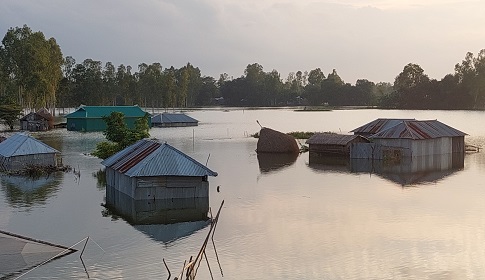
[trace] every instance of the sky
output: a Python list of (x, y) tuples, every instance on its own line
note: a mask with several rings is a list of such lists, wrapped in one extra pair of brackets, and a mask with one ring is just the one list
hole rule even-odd
[(453, 73), (455, 64), (460, 63), (469, 51), (475, 55), (485, 47), (485, 0), (299, 0), (286, 1), (268, 0), (25, 0), (0, 0), (0, 35), (2, 39), (9, 28), (26, 25), (34, 31), (42, 31), (47, 38), (54, 37), (59, 44), (64, 56), (71, 56), (79, 63), (86, 59), (100, 60), (103, 64), (110, 61), (116, 66), (122, 64), (132, 66), (136, 72), (139, 64), (159, 62), (164, 68), (174, 67), (179, 68), (189, 63), (200, 69), (203, 76), (211, 76), (218, 79), (220, 74), (225, 73), (234, 78), (242, 76), (248, 64), (259, 63), (265, 72), (278, 71), (284, 81), (290, 72), (307, 71), (319, 68), (327, 75), (334, 69), (345, 82), (355, 84), (357, 79), (367, 79), (374, 82), (392, 82), (408, 62), (420, 65), (429, 77), (440, 80), (447, 74)]

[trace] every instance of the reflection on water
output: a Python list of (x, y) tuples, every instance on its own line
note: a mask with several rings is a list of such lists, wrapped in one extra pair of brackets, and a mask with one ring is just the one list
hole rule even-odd
[(110, 216), (114, 219), (121, 217), (137, 229), (156, 241), (160, 241), (166, 243), (191, 234), (207, 226), (209, 223), (208, 213), (209, 209), (209, 198), (174, 199), (152, 200), (136, 200), (123, 193), (120, 192), (111, 187), (106, 187), (106, 208), (103, 212), (103, 216)]
[(4, 175), (0, 177), (1, 189), (4, 191), (10, 205), (16, 207), (31, 207), (38, 204), (44, 204), (46, 200), (56, 193), (63, 178), (63, 172), (56, 172), (47, 176), (43, 176), (36, 178), (21, 176), (10, 176)]
[[(397, 118), (437, 119), (468, 133), (466, 142), (482, 146), (485, 141), (485, 126), (477, 125), (485, 119), (485, 112), (474, 111), (344, 110), (299, 113), (292, 110), (233, 110), (227, 112), (212, 110), (194, 110), (187, 114), (201, 121), (198, 127), (150, 130), (151, 136), (168, 143), (218, 171), (219, 176), (210, 179), (210, 186), (221, 186), (219, 193), (215, 187), (209, 188), (210, 198), (209, 205), (215, 208), (222, 199), (226, 200), (215, 238), (225, 277), (213, 279), (350, 279), (485, 279), (485, 248), (484, 197), (485, 153), (468, 154), (461, 168), (448, 160), (428, 161), (379, 166), (342, 160), (316, 162), (306, 153), (284, 163), (279, 169), (258, 159), (255, 152), (257, 140), (246, 135), (260, 130), (255, 120), (280, 131), (331, 131), (344, 133), (378, 117)], [(56, 148), (60, 146), (64, 162), (81, 171), (80, 181), (65, 175), (52, 197), (34, 211), (12, 206), (4, 182), (0, 180), (0, 229), (62, 244), (72, 244), (90, 235), (106, 252), (101, 251), (94, 243), (89, 243), (85, 252), (88, 270), (93, 279), (167, 279), (168, 275), (162, 261), (164, 257), (172, 271), (188, 258), (188, 253), (198, 252), (209, 228), (200, 229), (205, 220), (165, 224), (137, 225), (135, 219), (150, 219), (148, 204), (142, 211), (130, 210), (126, 213), (106, 210), (103, 217), (106, 190), (102, 187), (104, 183), (91, 175), (102, 168), (100, 159), (87, 156), (104, 137), (101, 133), (84, 133), (55, 130), (37, 135)], [(21, 279), (87, 279), (77, 253), (38, 268)], [(436, 187), (397, 188), (402, 182), (424, 184), (426, 180), (434, 180)], [(197, 279), (212, 279), (203, 268)], [(136, 203), (128, 202), (120, 206), (137, 210)], [(442, 167), (428, 170), (424, 167), (436, 165), (440, 161)], [(429, 175), (418, 177), (418, 169)], [(393, 178), (385, 178), (383, 174), (392, 174)], [(202, 212), (207, 220), (206, 207)], [(408, 179), (396, 178), (411, 175)], [(209, 259), (214, 260), (210, 252)]]
[(375, 173), (384, 178), (392, 181), (402, 186), (411, 185), (427, 184), (436, 182), (456, 172), (462, 170), (464, 166), (463, 155), (445, 154), (443, 155), (435, 155), (403, 158), (399, 163), (380, 161), (372, 161), (359, 159), (351, 160), (351, 172), (356, 172)]
[(313, 169), (323, 171), (345, 172), (352, 173), (363, 173), (376, 174), (381, 177), (403, 186), (434, 183), (450, 175), (463, 169), (464, 165), (464, 154), (453, 154), (435, 155), (415, 157), (406, 157), (397, 162), (381, 160), (359, 159), (349, 159), (342, 157), (330, 157), (320, 156), (316, 154), (310, 154), (309, 161), (309, 166)]
[(349, 158), (340, 156), (332, 156), (324, 155), (317, 153), (309, 153), (309, 165), (312, 169), (320, 171), (327, 171), (343, 173), (350, 173), (350, 162)]
[(116, 214), (122, 217), (131, 224), (165, 224), (191, 221), (208, 220), (209, 198), (172, 199), (154, 200), (150, 199), (142, 200), (136, 200), (110, 187), (106, 187), (106, 205)]
[(142, 225), (134, 225), (134, 228), (148, 236), (153, 240), (165, 243), (169, 243), (182, 238), (190, 235), (206, 227), (210, 224), (210, 220), (203, 220), (201, 221), (197, 221), (183, 222), (171, 224), (164, 224)]
[(257, 156), (260, 171), (263, 173), (268, 173), (274, 171), (283, 169), (290, 166), (295, 163), (296, 159), (298, 158), (298, 154), (292, 153), (286, 154), (288, 153), (258, 153)]

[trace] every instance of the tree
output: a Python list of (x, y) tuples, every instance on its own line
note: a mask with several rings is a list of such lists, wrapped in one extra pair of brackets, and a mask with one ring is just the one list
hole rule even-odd
[(475, 58), (472, 52), (468, 52), (465, 57), (461, 64), (455, 64), (455, 75), (458, 81), (458, 85), (461, 92), (472, 98), (472, 107), (476, 109), (481, 108), (485, 108), (485, 49), (482, 49)]
[(315, 69), (310, 71), (308, 77), (308, 84), (313, 86), (317, 86), (320, 87), (321, 82), (325, 79), (325, 75), (324, 74), (319, 67)]
[(2, 105), (0, 105), (0, 119), (6, 126), (10, 128), (10, 130), (13, 130), (14, 126), (14, 124), (20, 119), (18, 119), (21, 114), (22, 110), (22, 108), (16, 104), (10, 103), (11, 104), (6, 104), (2, 102)]
[(107, 125), (106, 129), (103, 133), (108, 141), (104, 141), (97, 144), (95, 150), (92, 154), (100, 158), (105, 159), (140, 140), (149, 137), (149, 130), (148, 121), (149, 115), (147, 114), (143, 117), (136, 120), (134, 129), (129, 129), (124, 120), (124, 114), (120, 112), (113, 112), (108, 116), (103, 118)]
[(217, 81), (212, 77), (207, 76), (202, 78), (201, 83), (202, 83), (197, 95), (196, 96), (195, 105), (198, 106), (206, 106), (211, 104), (212, 97), (213, 98), (214, 98), (218, 96), (219, 91), (216, 85)]
[(399, 97), (399, 105), (404, 108), (419, 109), (426, 108), (430, 101), (429, 96), (428, 88), (430, 80), (428, 76), (424, 74), (424, 70), (417, 64), (410, 63), (405, 66), (403, 70), (395, 79), (394, 83), (394, 87)]
[(27, 108), (54, 107), (56, 102), (56, 92), (60, 81), (62, 77), (62, 72), (61, 68), (63, 61), (62, 53), (60, 48), (54, 38), (46, 39), (42, 32), (33, 32), (26, 24), (21, 28), (18, 27), (9, 29), (2, 41), (2, 52), (3, 68), (2, 72), (17, 86), (18, 98), (18, 103), (23, 107)]
[(353, 97), (355, 103), (351, 105), (371, 105), (373, 101), (373, 93), (375, 86), (375, 84), (365, 79), (360, 79), (358, 80), (357, 80), (354, 88)]

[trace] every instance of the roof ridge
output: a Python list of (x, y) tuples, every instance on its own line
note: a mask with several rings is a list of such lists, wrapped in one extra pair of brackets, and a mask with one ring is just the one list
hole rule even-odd
[[(143, 164), (141, 165), (146, 166), (152, 163), (152, 161), (156, 159), (157, 154), (161, 153), (164, 149), (168, 149), (173, 152), (177, 153), (180, 156), (194, 164), (200, 168), (204, 169), (208, 174), (206, 175), (213, 176), (217, 176), (217, 172), (213, 171), (188, 155), (167, 143), (166, 142), (162, 143), (158, 140), (146, 139), (146, 141), (147, 141), (159, 144), (159, 145), (156, 149), (152, 150), (149, 154), (138, 162), (138, 164)], [(211, 174), (215, 174), (216, 175), (211, 175)], [(127, 169), (126, 172), (128, 171)]]

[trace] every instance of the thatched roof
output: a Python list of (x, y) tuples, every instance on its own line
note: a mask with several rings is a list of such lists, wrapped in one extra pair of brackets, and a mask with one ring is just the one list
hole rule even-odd
[(257, 145), (257, 153), (299, 153), (299, 148), (295, 138), (292, 136), (279, 132), (275, 130), (263, 127), (260, 131), (259, 138)]

